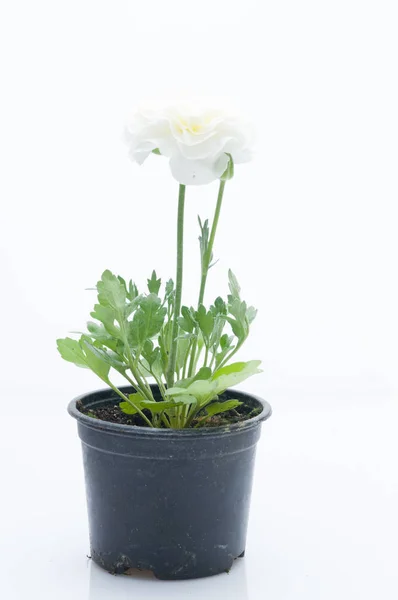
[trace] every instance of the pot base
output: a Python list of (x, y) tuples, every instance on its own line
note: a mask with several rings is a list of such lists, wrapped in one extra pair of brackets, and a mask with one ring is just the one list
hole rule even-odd
[(92, 550), (91, 555), (92, 560), (100, 567), (113, 575), (121, 574), (135, 577), (136, 571), (141, 572), (145, 572), (149, 577), (150, 575), (159, 580), (182, 580), (202, 578), (220, 574), (230, 571), (235, 561), (239, 558), (243, 558), (245, 554), (245, 550), (235, 558), (226, 553), (223, 560), (218, 562), (217, 566), (213, 565), (196, 565), (190, 556), (186, 563), (181, 565), (175, 566), (169, 564), (157, 565), (151, 565), (137, 561), (131, 561), (126, 555), (122, 555), (113, 563), (107, 562), (102, 555), (101, 555)]

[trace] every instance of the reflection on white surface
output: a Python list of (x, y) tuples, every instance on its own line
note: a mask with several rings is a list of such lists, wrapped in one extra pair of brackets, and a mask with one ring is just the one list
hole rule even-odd
[(231, 572), (219, 575), (196, 580), (176, 581), (160, 581), (149, 573), (135, 572), (133, 576), (119, 575), (111, 575), (91, 561), (89, 572), (89, 589), (88, 600), (123, 600), (133, 598), (149, 600), (157, 600), (161, 598), (172, 598), (176, 600), (184, 600), (188, 598), (213, 600), (227, 598), (231, 600), (249, 600), (246, 574), (245, 559), (239, 559), (234, 562)]

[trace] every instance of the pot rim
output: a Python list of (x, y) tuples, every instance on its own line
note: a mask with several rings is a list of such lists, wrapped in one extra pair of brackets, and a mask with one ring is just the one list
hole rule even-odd
[[(169, 439), (172, 437), (217, 437), (226, 433), (242, 432), (257, 426), (262, 422), (268, 419), (272, 413), (272, 409), (269, 403), (258, 396), (233, 388), (229, 388), (225, 391), (232, 393), (239, 399), (249, 398), (259, 403), (262, 407), (262, 411), (257, 415), (247, 420), (218, 427), (207, 427), (178, 429), (154, 428), (129, 425), (109, 422), (99, 419), (95, 419), (84, 414), (77, 409), (77, 403), (92, 395), (102, 396), (104, 400), (108, 397), (112, 399), (112, 388), (101, 388), (80, 395), (69, 402), (67, 409), (69, 414), (78, 421), (78, 423), (96, 430), (100, 430), (122, 435), (149, 437), (163, 437)], [(121, 386), (119, 390), (131, 390), (131, 386)], [(156, 384), (150, 386), (156, 388)]]

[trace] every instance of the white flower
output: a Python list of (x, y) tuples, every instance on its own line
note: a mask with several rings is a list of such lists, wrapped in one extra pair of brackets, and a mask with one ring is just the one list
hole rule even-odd
[(153, 150), (170, 159), (170, 168), (175, 179), (183, 185), (200, 185), (209, 183), (221, 177), (226, 169), (231, 156), (234, 164), (248, 161), (251, 157), (251, 146), (253, 137), (251, 127), (239, 117), (225, 114), (217, 110), (193, 110), (168, 108), (163, 110), (139, 111), (134, 114), (126, 130), (126, 140), (129, 146), (131, 159), (141, 165)]

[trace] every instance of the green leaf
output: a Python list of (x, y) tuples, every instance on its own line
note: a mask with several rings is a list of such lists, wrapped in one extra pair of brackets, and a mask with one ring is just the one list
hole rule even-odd
[(229, 411), (236, 408), (243, 403), (241, 401), (233, 399), (234, 400), (229, 400), (221, 402), (213, 402), (207, 405), (205, 408), (208, 416), (213, 416), (220, 413)]
[(110, 365), (105, 362), (98, 349), (93, 346), (91, 339), (88, 336), (82, 335), (79, 341), (68, 338), (57, 340), (58, 349), (62, 357), (69, 362), (71, 362), (80, 367), (89, 368), (104, 381), (109, 383), (108, 374), (109, 376)]
[(225, 318), (228, 311), (227, 306), (222, 298), (218, 296), (210, 307), (210, 311), (214, 318), (213, 330), (210, 336), (209, 345), (212, 350), (213, 354), (215, 354), (219, 345), (223, 330), (225, 326), (226, 319)]
[(85, 361), (88, 367), (104, 381), (109, 383), (109, 376), (110, 364), (105, 362), (103, 354), (99, 349), (94, 347), (89, 337), (87, 336), (82, 336), (79, 342), (80, 346), (84, 352), (85, 356)]
[(262, 371), (258, 368), (262, 361), (255, 360), (247, 362), (237, 362), (223, 367), (215, 372), (212, 377), (212, 381), (216, 384), (216, 394), (219, 394), (228, 388), (238, 384), (245, 380), (249, 377)]
[(244, 341), (246, 337), (246, 330), (243, 324), (235, 319), (231, 319), (233, 318), (227, 316), (226, 319), (230, 324), (233, 332), (240, 342)]
[(183, 379), (180, 380), (175, 383), (175, 387), (183, 388), (187, 388), (192, 382), (200, 380), (208, 380), (211, 378), (212, 374), (212, 370), (208, 367), (201, 367), (195, 376), (189, 378)]
[(128, 296), (131, 301), (135, 299), (138, 295), (138, 290), (136, 285), (130, 279), (129, 283), (129, 287)]
[[(129, 396), (131, 403), (126, 401), (120, 402), (119, 405), (120, 408), (124, 413), (132, 415), (138, 412), (137, 408), (142, 411), (143, 410), (149, 410), (152, 414), (152, 415), (161, 413), (169, 409), (174, 409), (178, 407), (182, 406), (186, 403), (182, 401), (175, 402), (171, 400), (169, 401), (158, 401), (160, 402), (144, 400), (139, 394), (134, 394)], [(135, 407), (132, 405), (134, 403)]]
[(161, 153), (159, 149), (157, 148), (156, 148), (151, 151), (151, 152), (156, 155), (161, 155)]
[(142, 354), (143, 358), (147, 361), (148, 365), (148, 369), (150, 373), (157, 377), (161, 376), (163, 371), (162, 367), (161, 358), (161, 352), (158, 346), (154, 348), (154, 344), (151, 340), (147, 340), (143, 345)]
[(172, 327), (172, 322), (166, 322), (162, 329), (160, 334), (158, 337), (158, 341), (160, 350), (160, 354), (163, 371), (166, 372), (168, 363), (168, 357), (169, 345), (167, 342), (169, 336), (169, 332)]
[(126, 401), (123, 401), (119, 403), (119, 407), (123, 413), (132, 415), (137, 413), (138, 411), (130, 404)]
[(128, 367), (126, 363), (125, 365), (124, 357), (118, 354), (113, 351), (103, 347), (100, 342), (96, 340), (92, 345), (94, 350), (99, 358), (104, 362), (117, 371), (123, 375)]
[(214, 398), (216, 394), (217, 387), (217, 383), (213, 381), (209, 380), (196, 380), (186, 387), (173, 387), (166, 390), (166, 395), (179, 398), (179, 396), (187, 394), (194, 397), (200, 405), (204, 404)]
[(226, 168), (224, 172), (221, 176), (220, 178), (222, 181), (226, 181), (232, 179), (234, 175), (234, 163), (231, 154), (227, 153), (226, 153), (229, 158), (229, 160)]
[(163, 366), (161, 356), (160, 348), (158, 347), (155, 349), (159, 352), (157, 352), (157, 356), (151, 366), (151, 371), (154, 377), (158, 378), (159, 379), (162, 377), (163, 373)]
[(228, 375), (237, 373), (241, 373), (248, 369), (257, 368), (261, 361), (251, 361), (247, 362), (236, 362), (226, 366), (218, 370), (213, 374), (212, 378), (213, 380), (225, 375)]
[(228, 308), (229, 314), (232, 314), (239, 322), (243, 322), (245, 320), (247, 307), (246, 302), (242, 301), (238, 298), (234, 297), (230, 295), (229, 297)]
[(91, 321), (87, 322), (87, 328), (93, 338), (97, 339), (102, 340), (114, 339), (112, 337), (102, 324), (95, 323), (95, 322)]
[(216, 355), (216, 361), (215, 359), (216, 368), (219, 368), (218, 367), (222, 361), (229, 352), (234, 349), (235, 346), (232, 344), (233, 340), (233, 336), (228, 336), (228, 334), (225, 334), (221, 336), (219, 345), (221, 349)]
[(121, 335), (120, 329), (115, 325), (115, 311), (110, 307), (105, 307), (97, 303), (94, 307), (94, 311), (90, 313), (93, 318), (101, 322), (104, 326), (107, 332), (112, 336), (120, 339)]
[(100, 324), (90, 321), (87, 324), (87, 328), (91, 338), (95, 340), (100, 344), (109, 348), (117, 354), (123, 356), (124, 346), (120, 339), (114, 337), (107, 331), (102, 323)]
[(205, 306), (200, 305), (197, 312), (195, 314), (195, 318), (203, 335), (204, 341), (207, 347), (209, 344), (209, 340), (213, 330), (214, 322), (214, 317), (211, 311), (206, 312)]
[(216, 315), (214, 322), (214, 326), (209, 341), (209, 345), (212, 349), (213, 355), (217, 350), (219, 345), (223, 330), (225, 326), (226, 320), (224, 315)]
[(229, 283), (229, 287), (231, 295), (235, 298), (241, 299), (240, 298), (240, 293), (241, 289), (238, 282), (236, 277), (233, 273), (231, 269), (229, 269), (228, 273)]
[(82, 350), (78, 341), (68, 337), (66, 338), (57, 340), (57, 347), (59, 352), (64, 360), (74, 363), (77, 367), (88, 368), (85, 358), (85, 356)]
[(126, 282), (123, 277), (119, 276), (117, 276), (117, 278), (122, 285), (123, 285), (126, 295), (128, 295), (127, 285)]
[(191, 337), (192, 336), (186, 337), (179, 336), (177, 339), (177, 346), (176, 367), (176, 371), (183, 368), (184, 363), (190, 345)]
[(156, 273), (154, 269), (153, 271), (150, 279), (147, 280), (148, 289), (150, 293), (157, 295), (160, 289), (161, 285), (161, 279), (157, 279)]
[(202, 271), (208, 268), (208, 265), (212, 262), (213, 254), (209, 257), (207, 256), (209, 241), (209, 224), (207, 218), (203, 223), (198, 215), (198, 220), (201, 232), (201, 234), (199, 237), (200, 250)]
[(261, 372), (258, 367), (261, 361), (251, 361), (247, 362), (234, 363), (220, 369), (214, 373), (210, 380), (195, 380), (186, 387), (174, 387), (167, 390), (166, 395), (178, 398), (181, 395), (187, 394), (197, 399), (199, 407), (204, 406), (218, 395), (223, 392), (228, 388), (233, 386), (243, 381), (252, 375)]
[[(135, 298), (125, 305), (124, 310), (124, 319), (127, 320), (130, 315), (136, 310), (144, 296), (140, 295), (139, 295), (135, 297)], [(122, 315), (118, 315), (119, 318), (122, 318)]]
[(228, 316), (225, 317), (230, 324), (234, 333), (241, 343), (246, 339), (249, 333), (249, 323), (247, 317), (247, 306), (245, 301), (241, 301), (240, 298), (231, 295), (227, 297), (229, 298), (228, 307), (229, 313), (235, 317), (234, 320), (232, 317)]
[(228, 336), (228, 334), (224, 334), (220, 339), (220, 346), (222, 350), (223, 350), (227, 349), (228, 350), (232, 349), (233, 345), (232, 347), (233, 336)]
[(98, 302), (103, 306), (112, 308), (118, 312), (123, 312), (126, 301), (126, 289), (124, 281), (120, 281), (118, 277), (113, 274), (107, 269), (102, 275), (101, 280), (97, 283), (98, 297)]
[(227, 307), (225, 302), (221, 297), (217, 297), (213, 305), (210, 306), (210, 311), (213, 315), (215, 317), (219, 315), (226, 315), (227, 313)]
[(86, 414), (88, 416), (92, 418), (97, 419), (99, 418), (96, 414), (91, 411), (87, 411)]
[(142, 404), (144, 400), (143, 396), (139, 393), (135, 393), (128, 396), (130, 402), (124, 401), (120, 402), (119, 405), (120, 409), (126, 414), (134, 415), (139, 411), (136, 409), (142, 410)]
[(170, 279), (166, 282), (165, 287), (165, 301), (166, 299), (169, 305), (173, 304), (174, 298), (174, 283), (172, 279)]
[(193, 381), (207, 380), (211, 378), (212, 372), (212, 370), (208, 367), (202, 366), (196, 374), (193, 379)]
[(157, 414), (169, 409), (173, 409), (184, 405), (185, 403), (181, 401), (176, 402), (172, 401), (165, 401), (153, 402), (147, 401), (142, 404), (142, 408), (150, 410), (152, 414)]
[(196, 404), (197, 402), (196, 398), (195, 398), (192, 396), (187, 394), (183, 394), (178, 396), (178, 402), (184, 404)]
[(255, 318), (257, 314), (257, 308), (256, 310), (253, 306), (249, 306), (251, 307), (248, 307), (246, 313), (246, 317), (248, 321), (249, 324), (251, 324)]
[(150, 365), (156, 357), (152, 360), (152, 354), (154, 350), (154, 345), (152, 341), (153, 340), (147, 340), (144, 344), (142, 349), (142, 353), (143, 357), (147, 360)]
[(188, 333), (192, 333), (196, 326), (196, 321), (194, 315), (194, 311), (186, 306), (181, 306), (181, 312), (182, 316), (178, 318), (178, 323), (180, 328), (184, 331)]
[(162, 328), (167, 309), (165, 307), (161, 307), (161, 301), (159, 297), (154, 294), (150, 294), (140, 300), (139, 308), (134, 314), (133, 320), (129, 324), (129, 339), (134, 347), (139, 347), (143, 345), (145, 341), (152, 338), (159, 333)]

